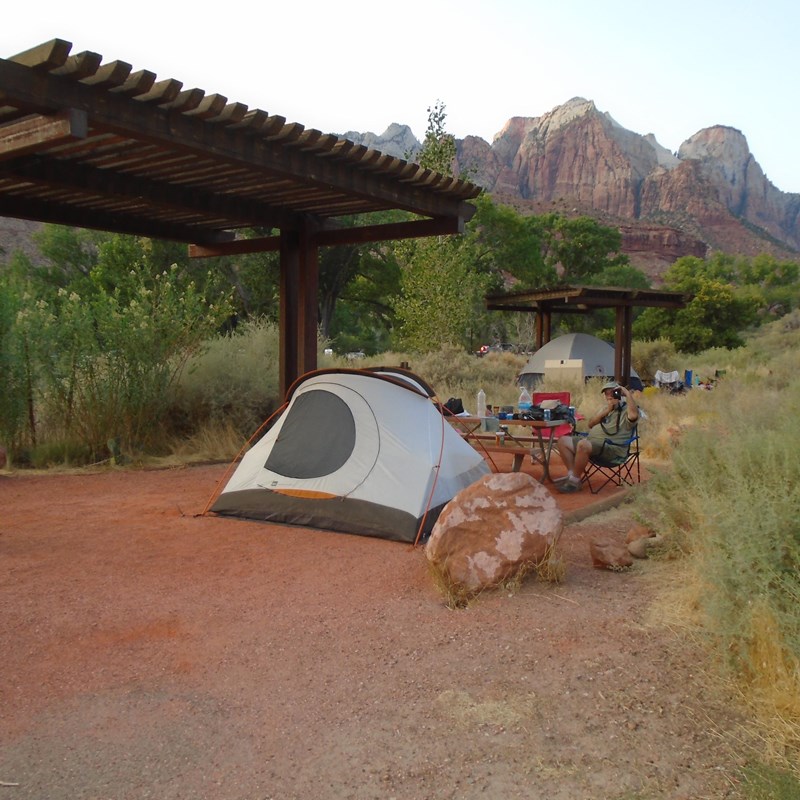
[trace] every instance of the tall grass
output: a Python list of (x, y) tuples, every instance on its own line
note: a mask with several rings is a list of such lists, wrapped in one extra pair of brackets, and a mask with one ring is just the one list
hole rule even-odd
[(218, 336), (207, 342), (203, 350), (189, 360), (174, 390), (171, 405), (173, 428), (176, 432), (196, 436), (202, 428), (219, 429), (222, 424), (231, 428), (243, 437), (252, 432), (282, 401), (279, 395), (279, 332), (277, 326), (262, 320), (243, 323), (234, 332)]
[[(686, 397), (669, 398), (682, 413), (670, 421), (673, 436), (670, 468), (657, 471), (637, 498), (637, 513), (666, 537), (663, 553), (683, 558), (681, 585), (665, 590), (661, 608), (673, 621), (703, 636), (723, 673), (733, 680), (758, 721), (767, 757), (800, 775), (800, 467), (796, 431), (800, 408), (800, 379), (797, 374), (798, 331), (775, 326), (750, 343), (756, 358), (744, 358), (742, 352), (727, 353), (726, 377), (712, 393), (693, 391)], [(710, 358), (721, 358), (723, 354), (705, 354)]]

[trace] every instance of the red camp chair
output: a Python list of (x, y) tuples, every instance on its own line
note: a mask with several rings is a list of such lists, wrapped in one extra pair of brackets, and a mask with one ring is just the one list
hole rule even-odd
[[(532, 397), (533, 405), (540, 405), (542, 401), (551, 400), (556, 400), (561, 404), (567, 406), (571, 406), (571, 396), (570, 392), (535, 392)], [(573, 425), (568, 422), (556, 427), (553, 435), (554, 441), (561, 436), (573, 433)]]

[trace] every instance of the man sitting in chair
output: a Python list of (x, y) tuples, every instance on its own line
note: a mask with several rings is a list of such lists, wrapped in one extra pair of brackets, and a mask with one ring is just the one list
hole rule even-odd
[(560, 492), (574, 492), (581, 489), (581, 479), (590, 458), (612, 459), (625, 457), (632, 434), (639, 418), (639, 409), (630, 391), (612, 380), (604, 384), (601, 392), (607, 404), (588, 420), (589, 431), (588, 435), (564, 435), (557, 440), (557, 449), (568, 470), (567, 476), (557, 485)]

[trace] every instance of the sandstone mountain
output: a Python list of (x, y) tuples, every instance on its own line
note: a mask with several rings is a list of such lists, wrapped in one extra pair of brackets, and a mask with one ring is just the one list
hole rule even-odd
[[(795, 259), (800, 248), (800, 194), (783, 193), (769, 181), (750, 152), (744, 135), (733, 127), (717, 126), (703, 129), (686, 140), (675, 154), (660, 145), (652, 134), (643, 136), (623, 128), (608, 114), (599, 111), (593, 102), (578, 97), (539, 117), (514, 117), (507, 122), (491, 144), (473, 135), (457, 141), (457, 168), (498, 199), (524, 213), (558, 212), (591, 215), (603, 223), (619, 227), (623, 234), (623, 248), (633, 263), (655, 278), (676, 258), (685, 255), (703, 256), (714, 250), (753, 256), (766, 251), (782, 259)], [(347, 132), (347, 138), (402, 157), (419, 146), (408, 127), (394, 123), (383, 136)]]
[[(800, 194), (782, 192), (770, 182), (749, 150), (744, 134), (732, 127), (712, 126), (693, 134), (674, 154), (659, 144), (652, 134), (644, 136), (626, 129), (588, 100), (577, 97), (539, 117), (510, 118), (491, 144), (473, 135), (457, 141), (457, 169), (501, 201), (526, 214), (554, 211), (569, 215), (585, 214), (622, 230), (624, 252), (655, 281), (676, 258), (687, 255), (704, 256), (714, 250), (751, 256), (766, 252), (780, 259), (796, 260), (800, 251)], [(343, 137), (405, 159), (421, 146), (408, 126), (394, 123), (381, 135), (348, 131)], [(20, 249), (37, 258), (30, 236), (39, 224), (0, 218), (0, 253)]]

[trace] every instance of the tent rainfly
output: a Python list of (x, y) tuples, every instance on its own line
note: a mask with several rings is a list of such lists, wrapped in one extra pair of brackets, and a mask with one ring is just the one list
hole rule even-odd
[[(543, 379), (547, 362), (558, 361), (583, 361), (583, 378), (600, 377), (620, 380), (619, 376), (615, 376), (615, 349), (608, 343), (596, 337), (582, 333), (571, 333), (552, 339), (535, 353), (520, 373), (518, 380), (529, 388)], [(637, 373), (631, 368), (629, 387), (635, 389), (642, 389), (642, 383)]]
[(456, 493), (490, 471), (484, 459), (445, 421), (426, 382), (409, 371), (393, 368), (376, 368), (365, 370), (318, 370), (299, 378), (287, 392), (287, 404), (266, 433), (247, 452), (210, 510), (214, 513), (271, 522), (284, 523), (410, 542), (429, 532), (442, 509)]

